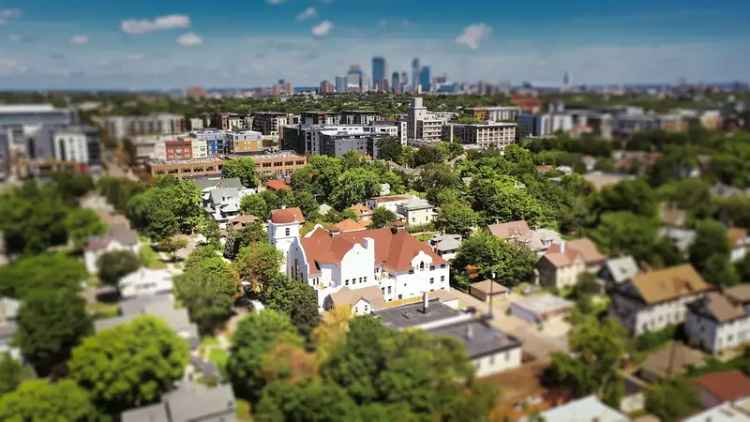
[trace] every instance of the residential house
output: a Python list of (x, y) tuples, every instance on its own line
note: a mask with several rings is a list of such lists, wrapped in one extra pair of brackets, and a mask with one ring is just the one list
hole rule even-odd
[(163, 395), (161, 402), (129, 410), (122, 413), (120, 420), (124, 422), (142, 422), (146, 421), (161, 422), (234, 422), (236, 417), (236, 408), (235, 397), (231, 386), (227, 384), (211, 387), (197, 382), (183, 381), (178, 388)]
[(409, 227), (415, 227), (427, 225), (432, 223), (435, 221), (437, 214), (435, 211), (435, 207), (426, 200), (416, 198), (408, 201), (397, 206), (397, 214), (400, 215)]
[(723, 292), (709, 292), (702, 298), (688, 305), (688, 312), (685, 325), (685, 330), (690, 342), (712, 353), (719, 353), (723, 351), (740, 347), (750, 342), (750, 284), (745, 284), (725, 289)]
[(506, 334), (492, 326), (486, 316), (478, 318), (473, 314), (459, 311), (436, 299), (430, 299), (426, 293), (420, 302), (382, 310), (374, 313), (388, 327), (399, 330), (414, 329), (422, 329), (434, 335), (453, 338), (463, 343), (468, 355), (475, 367), (477, 377), (483, 377), (519, 367), (522, 362), (522, 343), (516, 338)]
[(569, 241), (561, 241), (550, 246), (536, 265), (539, 272), (539, 280), (541, 284), (558, 288), (572, 287), (576, 284), (580, 275), (586, 272), (596, 273), (607, 259), (588, 237)]
[(240, 205), (243, 197), (256, 193), (255, 189), (246, 188), (241, 182), (240, 178), (201, 178), (193, 181), (201, 190), (204, 208), (214, 219), (220, 226), (225, 226), (227, 221), (240, 214)]
[(399, 206), (417, 198), (412, 195), (390, 195), (386, 196), (380, 196), (368, 199), (366, 204), (370, 211), (374, 210), (381, 207), (387, 209), (395, 214), (399, 213), (398, 208)]
[(456, 255), (462, 243), (462, 236), (455, 234), (436, 234), (431, 238), (429, 242), (435, 252), (440, 256), (447, 261), (451, 261)]
[(265, 182), (264, 185), (266, 189), (277, 192), (282, 190), (291, 191), (291, 187), (283, 180), (279, 179), (272, 179)]
[(732, 227), (727, 230), (727, 235), (731, 253), (730, 254), (730, 258), (731, 262), (738, 262), (745, 258), (748, 245), (750, 245), (750, 238), (748, 235), (747, 230), (742, 228)]
[(470, 294), (483, 302), (489, 302), (491, 297), (493, 299), (509, 296), (510, 290), (501, 284), (491, 280), (485, 280), (474, 283), (472, 283), (470, 287)]
[(358, 289), (374, 286), (379, 288), (385, 302), (418, 297), (426, 292), (449, 289), (449, 264), (434, 252), (427, 242), (419, 241), (405, 230), (402, 226), (354, 231), (343, 233), (336, 229), (328, 230), (319, 225), (303, 237), (299, 237), (299, 229), (304, 220), (300, 221), (301, 214), (298, 210), (291, 212), (286, 210), (274, 210), (269, 226), (269, 240), (284, 253), (285, 272), (291, 277), (306, 283), (317, 291), (319, 307), (329, 309), (332, 305), (331, 295), (343, 288)]
[[(586, 397), (572, 401), (543, 412), (539, 415), (540, 420), (553, 422), (581, 422), (585, 421), (606, 422), (629, 422), (630, 418), (600, 401), (594, 394)], [(525, 419), (525, 421), (530, 421), (535, 419)]]
[(690, 264), (677, 266), (638, 274), (629, 281), (617, 286), (611, 290), (612, 304), (610, 308), (611, 313), (636, 335), (647, 332), (659, 330), (672, 325), (683, 323), (686, 319), (687, 305), (701, 298), (714, 288), (710, 284), (706, 283)]
[(331, 226), (330, 229), (335, 231), (336, 230), (342, 233), (361, 231), (367, 229), (370, 223), (366, 221), (357, 221), (347, 218)]
[(732, 402), (746, 397), (750, 397), (750, 379), (745, 374), (738, 370), (729, 370), (725, 371), (708, 373), (692, 380), (692, 383), (698, 391), (699, 396), (704, 409), (712, 408), (726, 402)]
[(525, 220), (518, 220), (505, 223), (492, 224), (488, 226), (489, 231), (496, 237), (510, 241), (527, 248), (541, 257), (553, 243), (560, 243), (561, 237), (557, 232), (548, 229), (538, 230), (531, 230)]
[(700, 351), (689, 347), (679, 342), (670, 341), (653, 352), (649, 353), (637, 371), (637, 375), (642, 379), (651, 383), (655, 383), (661, 380), (685, 375), (690, 368), (696, 368), (700, 367), (705, 363), (706, 355)]
[(510, 307), (510, 313), (514, 316), (534, 324), (539, 324), (555, 318), (563, 318), (573, 309), (574, 303), (553, 295), (547, 293), (525, 298), (511, 302)]
[(374, 211), (364, 204), (359, 203), (355, 204), (348, 208), (348, 210), (353, 212), (358, 220), (369, 220), (372, 216), (373, 212)]
[(342, 288), (330, 295), (331, 301), (331, 307), (350, 306), (352, 310), (352, 315), (368, 315), (383, 308), (385, 304), (382, 293), (377, 286), (364, 287), (366, 288), (352, 289), (346, 287)]
[(200, 340), (197, 326), (190, 321), (187, 310), (185, 307), (175, 308), (174, 297), (170, 294), (157, 294), (141, 296), (121, 301), (119, 305), (121, 315), (116, 317), (96, 320), (94, 323), (95, 332), (99, 332), (133, 320), (144, 315), (150, 315), (158, 318), (162, 320), (194, 349), (198, 347)]
[(750, 422), (750, 397), (746, 397), (730, 402), (726, 402), (722, 404), (684, 419), (683, 422)]
[(696, 232), (695, 230), (676, 227), (661, 227), (658, 233), (661, 238), (667, 238), (681, 253), (688, 253), (690, 246), (694, 243), (696, 236)]
[(616, 258), (608, 259), (602, 268), (599, 273), (599, 278), (603, 281), (606, 286), (612, 286), (619, 285), (631, 279), (641, 271), (633, 256), (622, 256)]
[(105, 253), (117, 251), (129, 251), (137, 255), (140, 249), (140, 245), (137, 232), (131, 229), (127, 221), (124, 224), (114, 224), (110, 225), (107, 233), (102, 236), (91, 237), (84, 248), (84, 261), (86, 268), (89, 273), (97, 273), (98, 269), (97, 260)]
[(154, 270), (143, 267), (125, 276), (118, 281), (118, 287), (121, 297), (126, 298), (131, 298), (140, 296), (167, 293), (171, 292), (173, 287), (172, 272), (166, 269), (162, 270)]

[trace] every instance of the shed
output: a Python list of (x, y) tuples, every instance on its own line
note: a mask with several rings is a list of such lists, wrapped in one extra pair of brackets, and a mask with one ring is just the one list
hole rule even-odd
[(502, 285), (494, 281), (488, 280), (485, 280), (471, 284), (470, 291), (471, 295), (484, 302), (488, 302), (490, 297), (491, 296), (496, 299), (500, 297), (505, 297), (509, 294), (509, 289)]

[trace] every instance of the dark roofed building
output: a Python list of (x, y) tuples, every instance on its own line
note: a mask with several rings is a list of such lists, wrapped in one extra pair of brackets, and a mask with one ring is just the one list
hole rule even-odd
[(709, 373), (701, 376), (693, 380), (693, 384), (697, 387), (702, 404), (706, 408), (710, 408), (725, 402), (729, 402), (750, 396), (750, 378), (738, 370), (731, 370), (727, 371)]
[(179, 388), (164, 395), (160, 403), (129, 410), (121, 414), (121, 422), (234, 422), (236, 410), (235, 397), (230, 385), (221, 385), (214, 387), (209, 387), (195, 382), (183, 382)]

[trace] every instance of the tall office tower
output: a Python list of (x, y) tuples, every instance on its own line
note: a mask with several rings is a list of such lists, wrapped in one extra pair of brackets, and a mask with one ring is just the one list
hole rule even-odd
[(397, 94), (401, 94), (401, 88), (400, 75), (398, 71), (392, 73), (391, 82), (391, 87), (393, 92)]
[(335, 79), (335, 89), (337, 93), (345, 93), (347, 90), (347, 77), (345, 76), (336, 76)]
[(385, 58), (381, 57), (373, 57), (372, 62), (372, 81), (373, 85), (376, 90), (380, 91), (384, 89), (384, 83), (386, 80), (386, 62)]
[(563, 77), (563, 88), (566, 89), (569, 87), (570, 83), (570, 76), (568, 72), (566, 71), (565, 70)]
[(322, 94), (330, 94), (334, 92), (334, 86), (330, 81), (326, 80), (325, 80), (320, 83), (319, 93)]
[(412, 62), (412, 76), (411, 81), (412, 85), (411, 86), (413, 91), (416, 91), (419, 84), (420, 68), (420, 62), (418, 58), (414, 58)]
[(419, 75), (419, 83), (423, 92), (429, 92), (431, 88), (431, 71), (429, 66), (425, 66), (420, 69)]
[(349, 90), (361, 92), (362, 88), (363, 76), (363, 71), (359, 65), (353, 64), (355, 65), (351, 65), (347, 74), (347, 90)]
[(409, 82), (408, 74), (406, 71), (402, 71), (401, 74), (400, 78), (401, 88), (401, 92), (405, 92), (407, 89)]

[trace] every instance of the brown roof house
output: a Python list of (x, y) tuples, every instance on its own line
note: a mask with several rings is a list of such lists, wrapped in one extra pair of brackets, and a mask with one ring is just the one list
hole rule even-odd
[(609, 312), (618, 319), (635, 334), (639, 335), (646, 332), (659, 330), (668, 326), (682, 323), (686, 320), (687, 308), (688, 304), (702, 298), (706, 293), (713, 290), (713, 286), (705, 282), (702, 278), (690, 264), (686, 264), (654, 271), (639, 273), (630, 280), (614, 287), (611, 291), (612, 304)]
[(691, 348), (679, 342), (671, 341), (648, 355), (639, 368), (638, 375), (643, 379), (649, 382), (656, 382), (662, 379), (666, 379), (683, 375), (692, 367), (696, 368), (704, 365), (706, 356), (699, 350)]
[(538, 254), (542, 255), (553, 243), (561, 241), (560, 234), (548, 229), (532, 230), (524, 219), (505, 223), (492, 224), (488, 226), (489, 231), (495, 236), (499, 238), (508, 240), (525, 247)]
[(748, 237), (748, 233), (746, 229), (733, 227), (726, 230), (731, 252), (730, 256), (731, 262), (738, 262), (745, 258), (748, 246), (750, 243), (750, 238)]
[(711, 408), (719, 405), (725, 402), (731, 402), (746, 397), (750, 396), (750, 379), (739, 370), (730, 370), (726, 371), (709, 373), (693, 380), (693, 383), (698, 391), (700, 399), (704, 408)]
[(691, 344), (701, 347), (707, 351), (716, 354), (728, 350), (739, 348), (750, 342), (750, 338), (747, 334), (750, 330), (750, 284), (746, 284), (726, 289), (722, 292), (709, 292), (702, 298), (688, 305), (688, 312), (685, 325), (685, 331)]
[(558, 288), (570, 287), (576, 284), (580, 275), (585, 272), (597, 272), (606, 261), (606, 257), (601, 253), (593, 242), (588, 237), (569, 241), (563, 241), (551, 245), (539, 261), (537, 267), (541, 284)]

